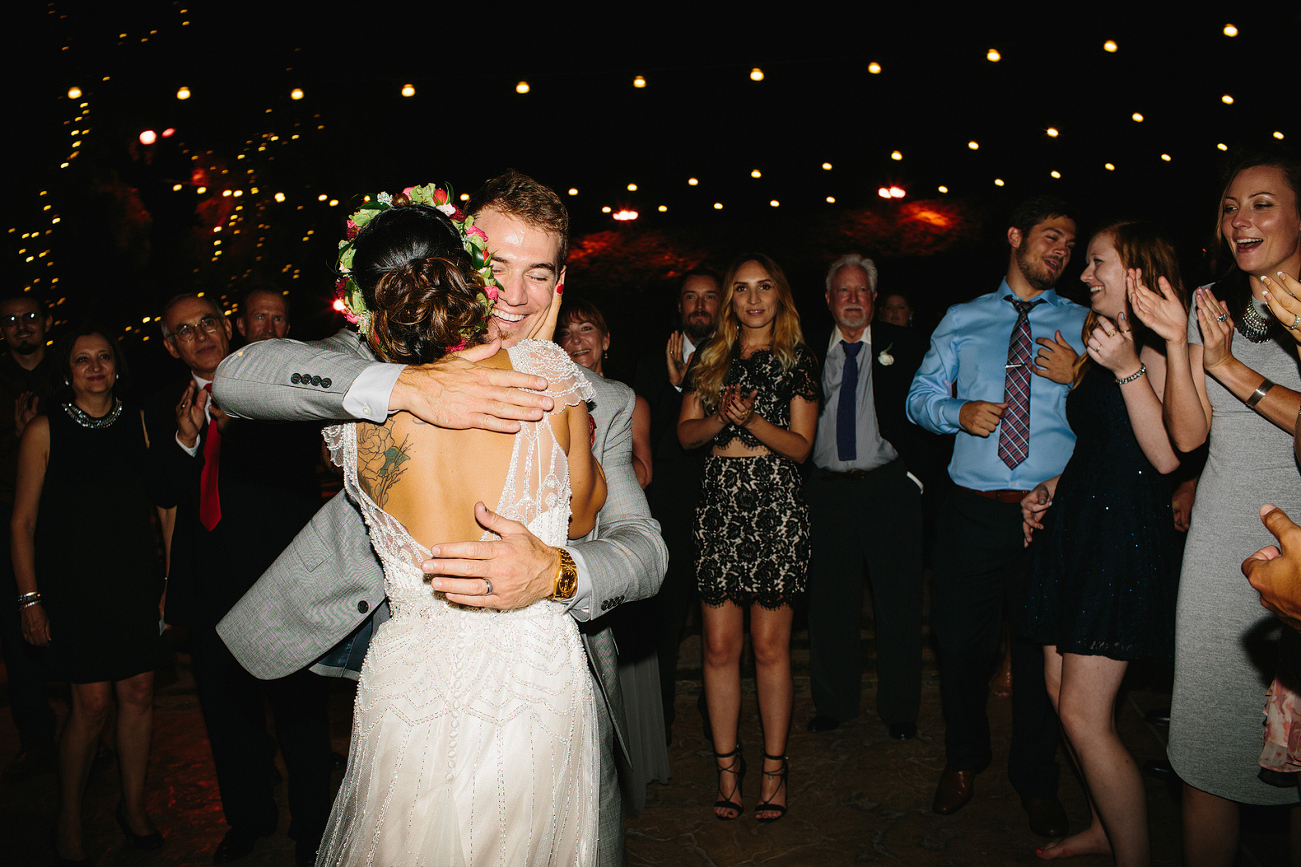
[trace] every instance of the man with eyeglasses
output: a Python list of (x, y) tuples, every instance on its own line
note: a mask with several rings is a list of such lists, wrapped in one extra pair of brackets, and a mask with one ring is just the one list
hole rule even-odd
[[(39, 302), (25, 293), (0, 301), (0, 330), (6, 351), (0, 357), (0, 519), (6, 529), (12, 512), (19, 439), (28, 421), (45, 408), (40, 396), (47, 390), (50, 364), (47, 360), (45, 333), (52, 321)], [(44, 694), (45, 675), (42, 651), (22, 639), (18, 607), (14, 603), (18, 595), (10, 557), (9, 533), (0, 531), (0, 599), (8, 598), (8, 606), (0, 605), (0, 639), (7, 671), (10, 708), (19, 735), (20, 753), (4, 768), (3, 777), (6, 782), (21, 780), (54, 767), (55, 749), (55, 716)]]
[[(166, 616), (168, 623), (188, 627), (196, 689), (212, 749), (223, 810), (230, 828), (214, 853), (214, 864), (230, 862), (249, 854), (258, 838), (276, 831), (277, 814), (272, 785), (277, 740), (289, 773), (290, 836), (296, 840), (296, 863), (312, 864), (329, 813), (331, 761), (328, 724), (328, 680), (306, 671), (263, 683), (243, 669), (216, 633), (216, 625), (316, 512), (321, 500), (314, 469), (319, 451), (319, 428), (312, 425), (276, 425), (232, 418), (211, 402), (208, 388), (216, 368), (229, 351), (232, 323), (209, 299), (186, 294), (170, 301), (162, 317), (165, 348), (190, 369), (186, 385), (165, 390), (154, 417), (161, 435), (150, 436), (177, 497), (170, 551)], [(264, 700), (270, 703), (275, 719), (275, 740), (266, 731)]]

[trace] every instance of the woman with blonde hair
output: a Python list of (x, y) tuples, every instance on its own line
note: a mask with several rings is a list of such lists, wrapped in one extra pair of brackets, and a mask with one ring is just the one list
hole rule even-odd
[(696, 525), (697, 577), (703, 606), (704, 682), (719, 778), (719, 797), (714, 810), (720, 820), (736, 819), (742, 812), (741, 787), (746, 767), (739, 742), (740, 668), (745, 612), (749, 609), (764, 746), (760, 800), (754, 811), (758, 821), (776, 821), (786, 813), (788, 761), (785, 752), (792, 702), (790, 639), (794, 600), (804, 593), (809, 547), (809, 519), (797, 467), (811, 452), (816, 426), (820, 381), (813, 355), (804, 344), (789, 285), (779, 265), (763, 254), (747, 254), (736, 259), (726, 274), (717, 335), (699, 349), (686, 377), (677, 434), (685, 449), (714, 445), (706, 461)]

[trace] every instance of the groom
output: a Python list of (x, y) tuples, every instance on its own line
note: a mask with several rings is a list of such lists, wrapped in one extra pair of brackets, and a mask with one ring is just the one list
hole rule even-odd
[[(497, 541), (436, 545), (424, 567), (432, 587), (457, 603), (503, 609), (521, 607), (547, 597), (565, 600), (583, 635), (596, 690), (602, 744), (599, 825), (601, 865), (623, 863), (623, 835), (614, 745), (627, 763), (624, 713), (613, 638), (595, 619), (620, 603), (654, 596), (667, 569), (667, 551), (631, 468), (631, 402), (599, 377), (585, 371), (595, 391), (593, 451), (606, 471), (608, 497), (591, 535), (563, 550), (546, 546), (521, 525), (482, 509), (479, 522), (502, 538)], [(489, 371), (470, 363), (483, 354), (475, 350), (418, 368), (376, 363), (355, 333), (347, 330), (312, 345), (285, 340), (261, 341), (229, 356), (216, 373), (214, 399), (228, 414), (276, 420), (364, 418), (381, 423), (391, 411), (405, 410), (430, 423), (450, 428), (518, 429), (518, 419), (540, 419), (551, 400), (521, 390), (545, 387), (541, 379), (512, 371)], [(260, 678), (277, 678), (319, 660), (343, 641), (344, 666), (358, 668), (373, 624), (387, 618), (382, 572), (358, 509), (340, 493), (326, 505), (219, 626), (219, 632), (239, 661)], [(490, 239), (495, 272), (503, 288), (492, 314), (492, 327), (505, 346), (512, 346), (542, 324), (563, 277), (569, 217), (555, 192), (514, 171), (489, 181), (469, 202), (469, 210)]]

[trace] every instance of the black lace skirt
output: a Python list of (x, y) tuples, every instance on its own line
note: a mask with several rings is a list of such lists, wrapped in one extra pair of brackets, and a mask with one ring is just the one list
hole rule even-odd
[(743, 607), (756, 603), (769, 610), (791, 604), (806, 590), (810, 544), (809, 514), (797, 466), (789, 459), (775, 455), (751, 457), (707, 457), (695, 530), (698, 587), (703, 603), (716, 606), (728, 601)]

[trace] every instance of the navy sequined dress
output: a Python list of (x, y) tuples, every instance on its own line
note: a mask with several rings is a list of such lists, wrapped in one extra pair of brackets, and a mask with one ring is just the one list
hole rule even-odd
[(1067, 398), (1066, 417), (1077, 438), (1072, 456), (1060, 478), (1054, 499), (1033, 542), (1033, 567), (1023, 625), (1025, 635), (1043, 645), (1055, 645), (1061, 653), (1103, 656), (1119, 660), (1153, 659), (1167, 661), (1173, 658), (1175, 605), (1179, 574), (1178, 541), (1172, 513), (1170, 481), (1150, 464), (1137, 442), (1120, 388), (1109, 371), (1094, 364)]

